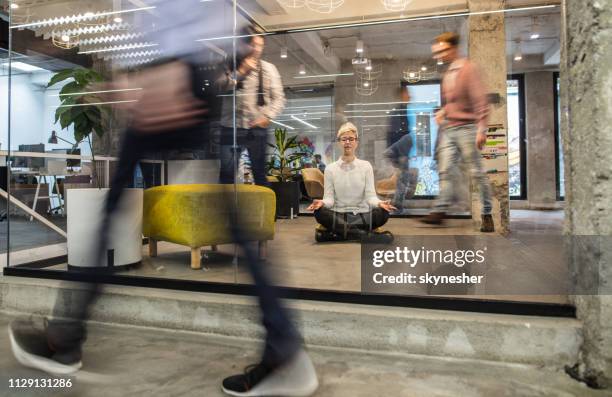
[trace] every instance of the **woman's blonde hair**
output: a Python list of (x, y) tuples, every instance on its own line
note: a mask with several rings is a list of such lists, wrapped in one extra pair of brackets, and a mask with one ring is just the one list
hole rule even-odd
[(355, 135), (358, 139), (359, 135), (357, 128), (354, 124), (350, 122), (345, 122), (339, 129), (337, 135), (337, 139), (338, 139), (344, 134), (348, 132), (354, 132)]

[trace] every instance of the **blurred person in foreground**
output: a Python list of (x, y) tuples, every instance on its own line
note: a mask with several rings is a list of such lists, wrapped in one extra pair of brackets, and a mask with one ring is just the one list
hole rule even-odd
[(401, 102), (397, 109), (390, 114), (390, 126), (387, 132), (387, 143), (388, 147), (382, 155), (388, 159), (396, 170), (397, 179), (395, 193), (391, 204), (397, 208), (391, 214), (401, 214), (403, 210), (405, 198), (410, 186), (409, 159), (409, 154), (413, 143), (410, 132), (407, 114), (410, 97), (408, 88), (403, 85), (399, 87), (399, 91)]
[(489, 107), (486, 92), (479, 69), (474, 63), (459, 55), (460, 36), (455, 33), (447, 32), (436, 37), (432, 45), (433, 58), (438, 61), (442, 61), (447, 68), (442, 77), (442, 106), (440, 111), (436, 113), (436, 120), (442, 127), (442, 132), (439, 137), (437, 152), (438, 158), (438, 169), (440, 177), (440, 193), (433, 210), (429, 215), (422, 219), (423, 223), (437, 225), (442, 224), (453, 197), (453, 185), (452, 170), (459, 167), (461, 159), (467, 164), (473, 179), (479, 188), (482, 211), (481, 232), (493, 232), (491, 189), (488, 179), (482, 168), (480, 151), (484, 147), (487, 138)]
[[(118, 166), (107, 197), (98, 241), (92, 255), (92, 260), (100, 270), (108, 266), (106, 259), (110, 228), (125, 186), (131, 180), (136, 163), (147, 154), (183, 148), (196, 149), (207, 141), (210, 123), (219, 117), (220, 106), (218, 93), (211, 82), (216, 82), (223, 73), (222, 61), (212, 62), (211, 50), (196, 40), (203, 38), (228, 36), (222, 10), (217, 15), (214, 8), (202, 7), (199, 0), (176, 0), (171, 2), (161, 0), (154, 3), (157, 8), (141, 16), (135, 25), (147, 32), (148, 40), (158, 43), (164, 58), (130, 77), (115, 82), (112, 89), (140, 88), (129, 92), (134, 94), (134, 105), (128, 110), (132, 118), (121, 145)], [(266, 335), (261, 362), (248, 368), (241, 374), (223, 380), (223, 391), (233, 396), (270, 396), (274, 395), (305, 396), (312, 394), (319, 385), (312, 363), (303, 349), (301, 338), (256, 258), (240, 238), (240, 218), (232, 218), (231, 228), (237, 242), (244, 248), (263, 315), (262, 320)], [(13, 353), (21, 364), (57, 375), (75, 374), (82, 366), (82, 347), (87, 335), (86, 321), (90, 318), (92, 306), (102, 291), (95, 272), (89, 276), (91, 281), (74, 293), (68, 304), (58, 296), (52, 318), (45, 319), (42, 330), (32, 321), (14, 320), (8, 328)], [(238, 41), (237, 58), (253, 52), (249, 44)], [(234, 209), (228, 207), (228, 216), (235, 213)], [(126, 91), (121, 91), (121, 99), (125, 100)], [(231, 46), (225, 52), (232, 55)]]
[(315, 236), (317, 242), (350, 240), (354, 239), (374, 243), (390, 243), (394, 240), (391, 232), (380, 229), (389, 219), (389, 212), (397, 210), (390, 202), (381, 200), (377, 197), (374, 185), (374, 177), (372, 165), (367, 161), (356, 158), (356, 151), (359, 144), (359, 137), (357, 127), (353, 124), (348, 122), (341, 126), (337, 134), (337, 141), (343, 153), (339, 159), (326, 167), (324, 175), (324, 195), (322, 200), (317, 199), (306, 209), (313, 212), (318, 224)]

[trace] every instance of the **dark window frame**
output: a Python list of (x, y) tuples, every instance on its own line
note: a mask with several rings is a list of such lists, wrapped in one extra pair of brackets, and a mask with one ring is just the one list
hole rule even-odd
[(559, 108), (560, 96), (557, 90), (557, 82), (560, 78), (560, 72), (553, 72), (553, 82), (554, 110), (554, 131), (555, 153), (555, 171), (556, 193), (556, 201), (565, 201), (565, 195), (561, 195), (561, 179), (560, 170), (561, 166), (560, 159), (560, 154), (559, 150), (560, 146), (560, 119)]
[[(442, 83), (441, 79), (432, 79), (430, 80), (422, 80), (414, 83), (410, 83), (406, 81), (402, 80), (400, 85), (404, 88), (413, 86), (428, 85), (433, 85), (438, 84), (440, 93), (440, 98), (442, 98), (442, 89), (441, 85)], [(414, 200), (435, 200), (437, 196), (435, 195), (415, 195), (411, 198)], [(416, 145), (416, 134), (413, 134), (413, 144)]]
[(517, 80), (518, 82), (519, 94), (518, 92), (519, 100), (519, 141), (520, 165), (521, 178), (520, 176), (521, 191), (520, 195), (509, 196), (510, 200), (526, 200), (528, 196), (527, 181), (527, 173), (526, 132), (526, 119), (525, 96), (525, 91), (524, 74), (512, 74), (507, 76), (507, 80)]

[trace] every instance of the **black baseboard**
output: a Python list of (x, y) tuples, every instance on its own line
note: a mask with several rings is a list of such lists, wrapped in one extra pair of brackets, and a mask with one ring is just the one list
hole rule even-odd
[[(417, 308), (435, 310), (443, 310), (484, 313), (550, 317), (576, 318), (576, 311), (573, 306), (565, 304), (539, 303), (474, 299), (469, 297), (463, 298), (455, 298), (424, 296), (408, 296), (365, 294), (357, 292), (350, 292), (282, 287), (276, 287), (281, 297), (288, 299), (368, 305)], [(23, 265), (18, 267), (6, 267), (2, 273), (7, 276), (62, 280), (80, 282), (96, 282), (104, 284), (131, 286), (186, 291), (230, 294), (246, 296), (256, 296), (256, 291), (252, 285), (208, 282), (101, 273), (74, 272), (27, 267)]]

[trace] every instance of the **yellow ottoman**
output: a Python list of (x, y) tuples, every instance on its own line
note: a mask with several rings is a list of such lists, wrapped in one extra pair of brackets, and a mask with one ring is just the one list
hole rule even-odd
[(144, 191), (143, 235), (149, 238), (149, 255), (154, 258), (157, 254), (157, 241), (165, 241), (191, 247), (191, 268), (200, 269), (200, 251), (203, 246), (212, 246), (215, 250), (217, 245), (234, 243), (229, 226), (232, 200), (237, 196), (237, 207), (240, 226), (248, 241), (259, 241), (260, 257), (265, 257), (266, 241), (274, 239), (274, 227), (276, 198), (274, 192), (269, 188), (252, 185), (236, 185), (237, 195), (234, 191), (234, 185), (208, 184), (192, 184), (188, 185), (166, 185), (148, 189)]

